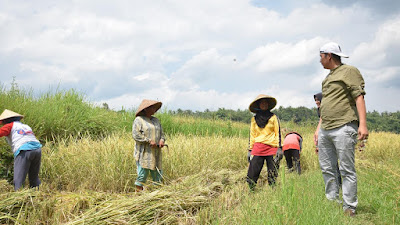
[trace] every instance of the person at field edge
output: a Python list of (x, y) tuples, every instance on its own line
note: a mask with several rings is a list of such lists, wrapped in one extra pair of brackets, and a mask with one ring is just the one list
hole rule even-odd
[(271, 96), (260, 94), (256, 98), (249, 106), (249, 110), (255, 114), (251, 121), (250, 134), (249, 149), (251, 152), (247, 176), (247, 181), (251, 190), (254, 190), (265, 161), (266, 161), (268, 174), (268, 184), (271, 186), (275, 184), (276, 177), (278, 176), (277, 165), (273, 158), (275, 154), (280, 160), (283, 156), (281, 145), (281, 131), (278, 117), (269, 110), (273, 109), (276, 106), (277, 102), (275, 98)]
[(319, 119), (320, 117), (320, 106), (322, 99), (322, 92), (320, 92), (314, 95), (314, 100), (317, 106), (317, 112)]
[(319, 162), (325, 185), (325, 194), (327, 199), (340, 202), (339, 197), (339, 188), (337, 178), (337, 169), (339, 159), (339, 164), (340, 174), (342, 178), (342, 188), (343, 208), (346, 215), (353, 216), (356, 214), (356, 208), (358, 204), (357, 191), (357, 179), (355, 167), (355, 147), (357, 140), (364, 140), (368, 138), (368, 133), (366, 119), (366, 109), (364, 95), (366, 94), (364, 88), (365, 84), (362, 76), (358, 69), (352, 66), (346, 65), (341, 62), (341, 57), (348, 58), (348, 56), (342, 53), (340, 46), (337, 43), (331, 42), (324, 45), (320, 48), (320, 62), (325, 69), (331, 70), (322, 83), (322, 94), (324, 99), (321, 103), (321, 117), (317, 128), (314, 135), (314, 141), (319, 150)]
[(287, 165), (289, 172), (294, 172), (293, 163), (296, 170), (299, 175), (301, 174), (300, 158), (300, 154), (302, 149), (302, 140), (303, 142), (302, 136), (298, 133), (293, 131), (286, 134), (283, 143), (283, 151), (287, 164)]
[(24, 184), (27, 174), (29, 180), (29, 184), (31, 188), (39, 187), (40, 183), (39, 174), (41, 163), (41, 148), (42, 146), (35, 136), (32, 130), (28, 125), (24, 124), (20, 121), (24, 116), (7, 109), (6, 108), (0, 116), (0, 121), (3, 125), (0, 129), (0, 137), (5, 137), (13, 152), (14, 158), (14, 174), (13, 181), (15, 190), (20, 189)]
[[(315, 93), (314, 98), (315, 102), (317, 106), (317, 110), (318, 118), (320, 118), (320, 107), (322, 100), (322, 92), (320, 92), (316, 94)], [(338, 164), (337, 171), (337, 179), (339, 180), (337, 180), (339, 188), (341, 188), (342, 184), (342, 181), (339, 168), (339, 166)], [(318, 153), (318, 146), (315, 146), (315, 151), (317, 155)]]
[(137, 174), (138, 176), (135, 183), (137, 192), (143, 190), (143, 186), (146, 182), (149, 173), (150, 173), (155, 184), (160, 184), (162, 180), (162, 153), (161, 149), (164, 145), (166, 139), (165, 138), (161, 124), (157, 118), (153, 116), (161, 107), (162, 103), (158, 101), (144, 99), (141, 103), (136, 113), (136, 117), (133, 123), (132, 132), (133, 138), (135, 142), (134, 156), (136, 161), (137, 169)]

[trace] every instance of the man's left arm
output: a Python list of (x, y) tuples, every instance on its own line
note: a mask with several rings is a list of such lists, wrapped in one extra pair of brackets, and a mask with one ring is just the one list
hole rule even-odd
[(361, 140), (367, 139), (369, 134), (368, 133), (366, 117), (366, 107), (364, 97), (363, 95), (359, 95), (355, 100), (356, 101), (356, 105), (359, 117), (359, 118), (358, 139)]

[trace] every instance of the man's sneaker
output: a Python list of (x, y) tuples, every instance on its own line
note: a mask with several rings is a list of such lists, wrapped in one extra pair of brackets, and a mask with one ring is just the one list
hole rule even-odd
[(356, 215), (355, 210), (348, 208), (344, 211), (344, 214), (347, 216), (354, 217)]

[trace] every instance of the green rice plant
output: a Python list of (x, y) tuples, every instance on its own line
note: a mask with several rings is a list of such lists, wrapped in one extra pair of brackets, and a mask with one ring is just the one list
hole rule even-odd
[(42, 140), (52, 140), (55, 138), (60, 138), (67, 137), (71, 135), (76, 136), (87, 134), (99, 136), (106, 135), (119, 128), (119, 124), (114, 121), (118, 121), (119, 115), (115, 112), (109, 111), (95, 106), (90, 103), (80, 94), (73, 90), (65, 91), (48, 92), (38, 97), (34, 97), (30, 91), (15, 89), (8, 91), (3, 88), (0, 92), (0, 110), (9, 109), (25, 116), (24, 122), (31, 126), (37, 137)]
[(328, 201), (325, 197), (323, 179), (319, 170), (314, 170), (308, 171), (300, 176), (296, 174), (286, 174), (282, 170), (276, 187), (272, 188), (267, 185), (258, 185), (258, 189), (253, 193), (249, 191), (246, 185), (237, 186), (220, 194), (219, 198), (209, 203), (208, 207), (203, 207), (199, 212), (196, 217), (198, 224), (339, 224), (398, 224), (400, 221), (400, 190), (398, 187), (398, 179), (391, 175), (386, 175), (382, 177), (383, 170), (378, 170), (367, 168), (359, 165), (358, 176), (358, 190), (359, 204), (356, 217), (352, 218), (344, 215), (342, 205), (335, 202)]
[(13, 177), (13, 163), (14, 157), (12, 152), (11, 152), (9, 144), (3, 139), (4, 140), (0, 140), (0, 178), (2, 178), (6, 179), (10, 182), (12, 181)]

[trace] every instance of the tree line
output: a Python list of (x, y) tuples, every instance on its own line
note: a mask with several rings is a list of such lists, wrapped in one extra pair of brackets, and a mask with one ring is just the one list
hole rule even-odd
[[(183, 109), (169, 110), (168, 113), (172, 115), (188, 116), (209, 119), (218, 119), (249, 123), (250, 123), (251, 118), (254, 114), (247, 109), (243, 110), (239, 109), (235, 110), (222, 108), (217, 109), (219, 110), (213, 111), (207, 109), (203, 111), (181, 110)], [(383, 131), (396, 133), (400, 133), (400, 111), (394, 112), (384, 112), (380, 113), (376, 111), (367, 112), (367, 123), (369, 131)], [(283, 107), (281, 106), (271, 111), (279, 117), (281, 121), (285, 121), (287, 122), (291, 121), (297, 124), (317, 124), (319, 120), (316, 108), (298, 107)]]

